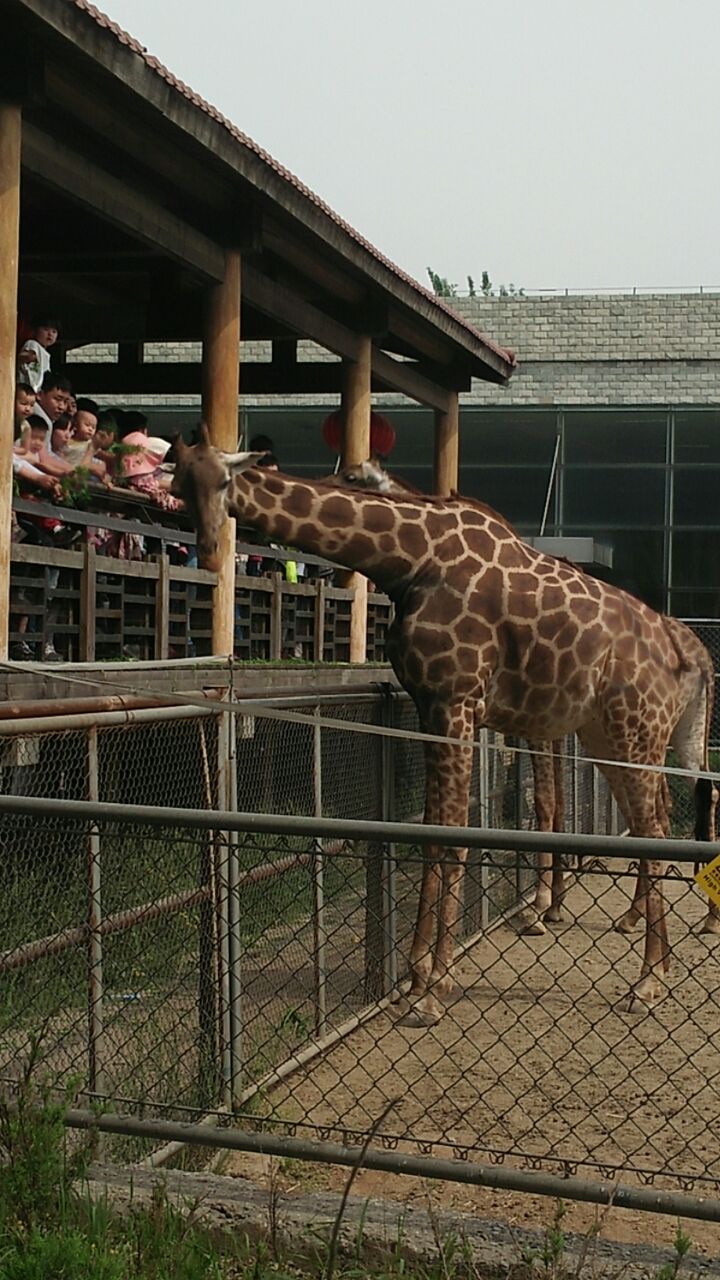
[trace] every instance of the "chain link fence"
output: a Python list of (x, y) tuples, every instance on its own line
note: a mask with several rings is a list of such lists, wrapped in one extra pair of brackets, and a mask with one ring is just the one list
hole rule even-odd
[[(416, 913), (426, 829), (395, 825), (418, 821), (422, 806), (422, 749), (409, 700), (388, 691), (384, 695), (286, 700), (285, 717), (194, 708), (136, 713), (130, 721), (42, 734), (4, 732), (0, 738), (0, 1078), (13, 1083), (37, 1040), (44, 1078), (54, 1088), (76, 1081), (83, 1102), (136, 1115), (178, 1120), (208, 1116), (252, 1130), (322, 1141), (372, 1143), (379, 1148), (572, 1174), (579, 1168), (610, 1178), (623, 1173), (656, 1185), (720, 1187), (720, 1156), (711, 1129), (720, 1074), (714, 994), (720, 982), (720, 956), (712, 935), (697, 933), (704, 907), (678, 845), (664, 882), (674, 956), (667, 999), (639, 1019), (619, 1012), (618, 1002), (639, 972), (636, 941), (612, 930), (632, 894), (634, 872), (606, 786), (591, 764), (577, 760), (573, 740), (565, 744), (566, 829), (577, 837), (547, 837), (547, 846), (582, 851), (584, 831), (608, 836), (572, 874), (567, 921), (538, 938), (521, 935), (516, 919), (535, 883), (533, 793), (527, 751), (485, 732), (476, 751), (470, 821), (486, 833), (471, 840), (460, 933), (457, 995), (436, 1027), (404, 1027), (397, 1010)], [(122, 1136), (109, 1141), (108, 1153), (125, 1158), (147, 1154), (147, 1141)], [(675, 822), (684, 825), (691, 811), (677, 800)], [(89, 817), (67, 801), (99, 804)]]

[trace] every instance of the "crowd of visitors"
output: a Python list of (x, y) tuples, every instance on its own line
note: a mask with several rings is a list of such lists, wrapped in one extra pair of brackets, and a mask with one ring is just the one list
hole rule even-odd
[[(179, 511), (183, 504), (170, 493), (171, 477), (163, 467), (170, 442), (148, 435), (148, 420), (140, 411), (115, 408), (102, 410), (91, 397), (76, 397), (66, 374), (52, 370), (50, 353), (58, 339), (58, 323), (46, 314), (36, 318), (18, 352), (14, 428), (13, 465), (16, 493), (23, 499), (67, 507), (90, 504), (98, 510), (102, 495), (113, 491), (141, 496), (144, 503), (169, 511)], [(99, 553), (127, 559), (143, 559), (149, 550), (143, 536), (66, 522), (60, 514), (29, 514), (26, 510), (13, 516), (13, 540), (32, 544), (68, 548), (89, 539)], [(36, 653), (28, 615), (21, 612), (24, 594), (19, 591), (11, 601), (15, 620), (13, 628), (20, 638), (12, 647), (11, 657), (18, 659), (41, 657), (48, 662), (62, 659), (52, 640), (44, 642), (42, 653)], [(58, 569), (49, 569), (48, 574), (49, 608), (52, 612), (58, 582)], [(188, 548), (178, 546), (174, 556), (190, 564), (195, 558)]]
[[(101, 409), (93, 398), (76, 396), (68, 376), (52, 368), (51, 352), (59, 337), (59, 325), (51, 315), (35, 317), (17, 355), (13, 464), (16, 492), (22, 499), (64, 507), (86, 505), (91, 496), (93, 510), (101, 512), (103, 493), (134, 494), (165, 512), (181, 511), (183, 503), (170, 492), (172, 476), (166, 465), (170, 442), (148, 434), (148, 420), (141, 411), (115, 407)], [(43, 514), (13, 513), (13, 541), (62, 548), (78, 547), (87, 538), (99, 554), (125, 559), (141, 559), (158, 548), (140, 535), (64, 521), (61, 512), (48, 514), (46, 505)], [(28, 594), (22, 590), (11, 593), (12, 628), (18, 637), (9, 655), (17, 661), (40, 657), (45, 661), (62, 661), (53, 639), (45, 639), (38, 653), (39, 638), (33, 633), (33, 621), (23, 610)], [(277, 573), (294, 583), (306, 578), (306, 565), (299, 559), (272, 556), (270, 547), (268, 555), (237, 555), (238, 571), (252, 577)], [(270, 469), (279, 468), (271, 438), (258, 434), (249, 441), (248, 448), (263, 455), (257, 465)], [(55, 611), (59, 580), (58, 568), (45, 569), (49, 615)], [(170, 555), (188, 567), (197, 563), (193, 549), (176, 543)]]

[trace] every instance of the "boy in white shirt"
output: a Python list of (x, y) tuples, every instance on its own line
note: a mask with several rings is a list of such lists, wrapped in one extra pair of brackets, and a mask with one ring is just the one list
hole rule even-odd
[(55, 321), (46, 316), (33, 320), (31, 327), (32, 336), (24, 344), (18, 356), (18, 380), (28, 382), (36, 392), (40, 390), (45, 375), (51, 368), (49, 348), (55, 344), (58, 338), (58, 327)]

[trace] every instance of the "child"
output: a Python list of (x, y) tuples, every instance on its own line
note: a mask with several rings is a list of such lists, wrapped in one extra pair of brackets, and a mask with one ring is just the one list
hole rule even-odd
[[(24, 490), (23, 480), (34, 486), (37, 482), (31, 472), (35, 471), (47, 481), (53, 481), (52, 497), (58, 497), (60, 493), (59, 479), (55, 478), (64, 473), (60, 471), (47, 471), (43, 461), (47, 453), (45, 445), (46, 435), (46, 427), (44, 421), (36, 415), (31, 415), (28, 419), (21, 439), (16, 442), (13, 448), (14, 456), (23, 466), (13, 468)], [(39, 539), (51, 545), (64, 533), (65, 525), (59, 517), (45, 517), (25, 516), (20, 523), (24, 527), (28, 524), (50, 536), (46, 539)], [(60, 445), (69, 433), (69, 424), (60, 421), (53, 427), (53, 435), (56, 439), (56, 444)], [(30, 493), (22, 493), (27, 497), (35, 497)], [(32, 471), (27, 474), (28, 467)]]
[(98, 420), (98, 407), (94, 401), (88, 398), (78, 398), (76, 405), (76, 411), (72, 419), (72, 435), (61, 450), (61, 457), (74, 468), (82, 467), (88, 470), (91, 478), (106, 484), (110, 483), (105, 462), (96, 456), (95, 440)]
[(31, 326), (31, 338), (25, 342), (18, 355), (18, 380), (28, 382), (35, 391), (39, 391), (45, 374), (49, 371), (51, 366), (49, 348), (55, 344), (58, 338), (58, 326), (56, 321), (47, 317), (33, 319)]
[(36, 394), (30, 383), (23, 381), (18, 381), (16, 385), (14, 411), (14, 435), (16, 439), (20, 436), (26, 421), (34, 412), (36, 399)]
[(123, 456), (123, 473), (130, 487), (145, 495), (165, 510), (180, 510), (184, 507), (182, 501), (174, 497), (170, 492), (171, 477), (161, 469), (170, 443), (158, 437), (148, 437), (146, 430), (137, 430), (123, 436), (122, 444), (131, 447), (132, 451)]

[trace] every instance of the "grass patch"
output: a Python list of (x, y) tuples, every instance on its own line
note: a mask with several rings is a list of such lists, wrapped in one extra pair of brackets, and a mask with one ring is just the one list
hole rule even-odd
[[(135, 1201), (131, 1191), (129, 1209), (120, 1214), (106, 1198), (91, 1198), (85, 1179), (94, 1140), (92, 1134), (79, 1135), (64, 1128), (64, 1110), (73, 1100), (70, 1090), (57, 1102), (36, 1085), (38, 1050), (35, 1045), (14, 1094), (0, 1096), (0, 1277), (8, 1280), (320, 1280), (481, 1280), (470, 1242), (460, 1233), (440, 1229), (431, 1215), (436, 1256), (421, 1264), (408, 1264), (403, 1225), (383, 1258), (369, 1263), (366, 1256), (364, 1217), (341, 1251), (340, 1231), (349, 1193), (363, 1160), (363, 1153), (349, 1175), (329, 1236), (309, 1233), (301, 1256), (284, 1244), (279, 1225), (279, 1184), (276, 1176), (269, 1187), (266, 1240), (259, 1242), (229, 1234), (218, 1238), (203, 1225), (199, 1202), (171, 1203), (164, 1184), (158, 1183), (146, 1203)], [(563, 1222), (566, 1207), (559, 1201), (538, 1249), (517, 1248), (516, 1261), (503, 1271), (516, 1280), (564, 1280), (590, 1273), (597, 1280), (618, 1280), (618, 1267), (600, 1265), (593, 1248), (605, 1214), (589, 1233), (579, 1258), (569, 1256)], [(691, 1250), (691, 1239), (678, 1227), (672, 1260), (647, 1274), (649, 1280), (673, 1280), (685, 1269)], [(304, 1168), (289, 1160), (277, 1167), (284, 1177), (301, 1178)]]

